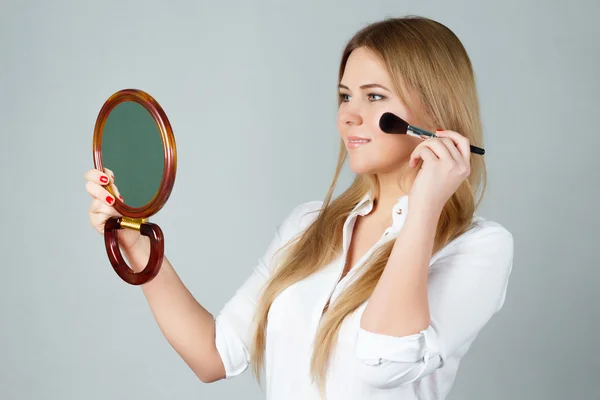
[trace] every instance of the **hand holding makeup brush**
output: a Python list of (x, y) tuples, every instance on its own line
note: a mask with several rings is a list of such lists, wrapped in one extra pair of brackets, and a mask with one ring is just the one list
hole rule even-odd
[(409, 200), (412, 207), (422, 208), (426, 212), (441, 212), (447, 201), (470, 174), (470, 145), (468, 139), (455, 131), (436, 131), (437, 138), (431, 138), (424, 141), (417, 146), (412, 153), (409, 162), (409, 168), (416, 168), (420, 160), (424, 161), (411, 187)]

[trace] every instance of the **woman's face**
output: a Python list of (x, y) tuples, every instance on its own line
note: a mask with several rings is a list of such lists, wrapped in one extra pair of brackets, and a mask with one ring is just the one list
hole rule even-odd
[[(341, 137), (344, 141), (349, 157), (350, 167), (356, 174), (388, 174), (399, 170), (409, 159), (410, 155), (416, 146), (420, 143), (420, 139), (405, 135), (387, 134), (379, 129), (379, 119), (384, 112), (392, 112), (410, 123), (412, 119), (406, 107), (397, 94), (393, 92), (392, 80), (381, 60), (369, 50), (364, 48), (357, 48), (351, 54), (347, 62), (339, 88), (339, 92), (342, 101), (338, 110), (337, 124)], [(353, 141), (360, 138), (365, 139), (357, 142)]]

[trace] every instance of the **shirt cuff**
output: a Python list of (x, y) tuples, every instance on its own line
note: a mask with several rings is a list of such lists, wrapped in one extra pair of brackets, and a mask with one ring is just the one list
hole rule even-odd
[(379, 365), (386, 361), (402, 363), (416, 363), (420, 361), (426, 362), (430, 359), (440, 354), (438, 337), (431, 324), (428, 328), (416, 334), (401, 337), (386, 335), (370, 332), (360, 328), (358, 332), (355, 353), (356, 357), (367, 365)]

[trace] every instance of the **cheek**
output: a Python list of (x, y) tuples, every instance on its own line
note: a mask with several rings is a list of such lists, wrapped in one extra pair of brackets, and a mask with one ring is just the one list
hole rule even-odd
[(419, 139), (404, 135), (388, 134), (381, 132), (374, 137), (376, 143), (377, 152), (381, 154), (383, 159), (388, 160), (391, 162), (396, 162), (408, 160), (408, 159), (420, 141)]
[(379, 127), (379, 123), (381, 116), (386, 111), (382, 110), (371, 110), (365, 117), (365, 122), (368, 126), (369, 130), (374, 137), (378, 137), (380, 135), (386, 135)]
[(340, 134), (341, 135), (345, 134), (348, 128), (347, 124), (343, 123), (342, 117), (341, 119), (339, 112), (338, 115), (336, 119), (336, 123), (338, 131)]
[(336, 123), (337, 125), (338, 132), (339, 132), (341, 136), (346, 130), (346, 124), (343, 124), (339, 118), (338, 118)]

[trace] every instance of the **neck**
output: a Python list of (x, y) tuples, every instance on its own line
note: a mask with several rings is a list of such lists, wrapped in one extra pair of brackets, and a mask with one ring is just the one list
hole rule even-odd
[[(399, 198), (408, 194), (418, 171), (408, 170), (404, 176), (399, 179), (398, 173), (378, 174), (377, 177), (379, 184), (379, 194), (377, 197), (377, 201), (376, 210), (385, 213), (389, 212), (397, 202)], [(400, 183), (407, 192), (404, 192), (399, 185)]]

